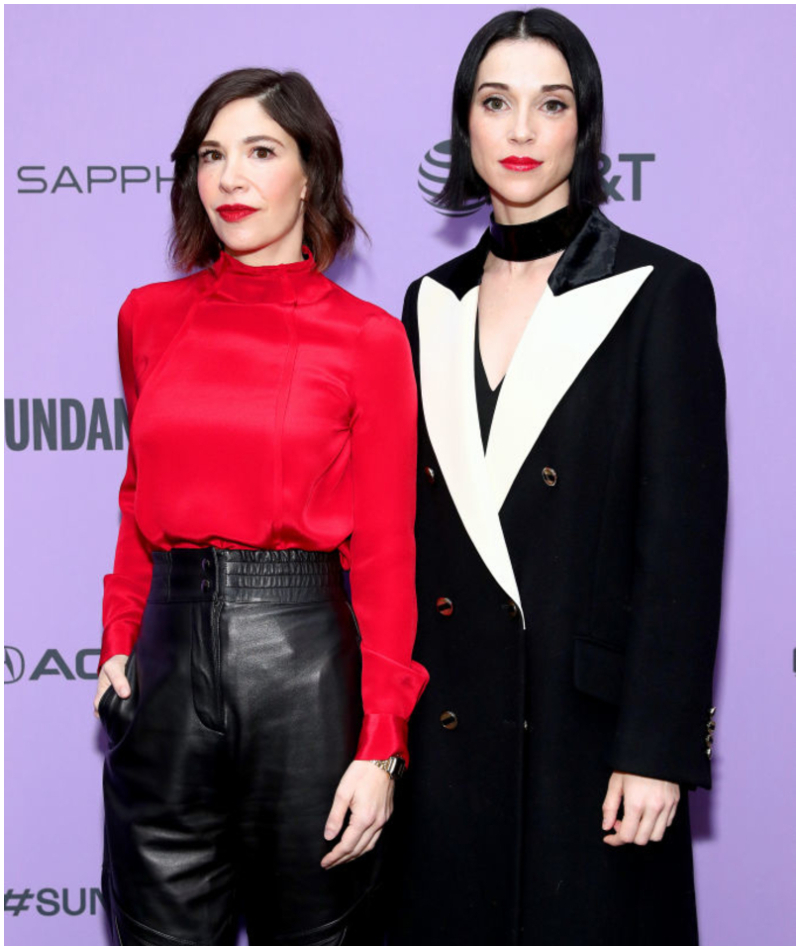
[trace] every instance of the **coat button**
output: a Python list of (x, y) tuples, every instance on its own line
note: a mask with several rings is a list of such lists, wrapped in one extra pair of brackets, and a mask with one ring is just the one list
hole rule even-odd
[(440, 714), (439, 720), (442, 726), (448, 730), (452, 730), (456, 728), (458, 724), (458, 719), (455, 713), (451, 711), (445, 711)]
[(435, 471), (432, 467), (428, 466), (424, 470), (425, 477), (429, 484), (433, 485), (436, 480), (436, 475)]
[(200, 584), (200, 590), (203, 592), (207, 592), (211, 587), (211, 583), (208, 579), (204, 578)]
[(557, 473), (553, 468), (545, 467), (542, 471), (542, 476), (545, 483), (548, 487), (554, 487), (557, 482)]
[(448, 598), (444, 597), (439, 597), (436, 602), (436, 608), (441, 615), (446, 616), (452, 615), (454, 608), (452, 601)]
[(519, 614), (519, 608), (513, 600), (510, 600), (502, 605), (508, 611), (509, 615), (512, 619), (516, 618)]
[(204, 557), (201, 562), (201, 567), (204, 572), (208, 572), (211, 566), (211, 562), (209, 559)]

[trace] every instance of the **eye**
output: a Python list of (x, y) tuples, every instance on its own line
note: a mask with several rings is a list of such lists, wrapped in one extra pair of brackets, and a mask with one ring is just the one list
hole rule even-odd
[(275, 154), (275, 149), (265, 146), (256, 146), (253, 150), (252, 154), (259, 159), (267, 159)]
[(565, 103), (560, 100), (554, 99), (549, 99), (543, 103), (542, 107), (545, 112), (551, 114), (557, 114), (566, 110), (568, 107)]
[(503, 99), (496, 95), (485, 98), (482, 104), (487, 111), (494, 112), (499, 112), (505, 107), (505, 103)]
[(210, 163), (218, 160), (222, 158), (222, 153), (216, 149), (209, 148), (200, 152), (199, 159), (202, 163)]

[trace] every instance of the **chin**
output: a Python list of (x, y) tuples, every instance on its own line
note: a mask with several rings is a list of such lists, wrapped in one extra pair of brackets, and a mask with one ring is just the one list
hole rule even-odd
[(544, 198), (549, 192), (545, 189), (526, 186), (521, 183), (516, 187), (509, 187), (506, 182), (502, 188), (490, 188), (491, 192), (503, 203), (512, 206), (526, 206), (533, 205)]

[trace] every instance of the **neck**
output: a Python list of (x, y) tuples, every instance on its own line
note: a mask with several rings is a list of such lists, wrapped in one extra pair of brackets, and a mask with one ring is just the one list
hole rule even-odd
[(225, 252), (232, 258), (245, 265), (253, 267), (274, 266), (299, 262), (303, 260), (302, 247), (302, 241), (300, 240), (291, 246), (272, 244), (253, 250), (243, 251), (226, 247)]
[(497, 194), (491, 193), (491, 200), (494, 219), (500, 225), (517, 225), (539, 220), (563, 208), (568, 206), (570, 198), (569, 184), (567, 180), (552, 191), (530, 204), (516, 204), (507, 202)]
[(566, 249), (585, 222), (586, 215), (573, 213), (568, 207), (563, 207), (540, 219), (520, 224), (509, 225), (499, 224), (492, 215), (488, 238), (489, 249), (493, 257), (505, 262), (528, 263), (539, 262), (538, 269), (547, 263), (554, 265), (558, 255)]
[(226, 253), (239, 262), (247, 266), (258, 267), (284, 265), (303, 261), (303, 227), (304, 219), (302, 215), (298, 214), (291, 227), (279, 237), (267, 244), (260, 247), (246, 249), (225, 247)]

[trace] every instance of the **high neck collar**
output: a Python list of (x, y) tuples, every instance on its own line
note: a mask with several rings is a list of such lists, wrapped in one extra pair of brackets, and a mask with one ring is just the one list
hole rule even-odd
[(310, 281), (317, 265), (309, 248), (303, 245), (304, 260), (285, 264), (253, 266), (244, 263), (223, 251), (211, 267), (212, 289), (216, 295), (240, 302), (274, 302), (295, 297)]
[(586, 221), (587, 215), (576, 214), (567, 206), (537, 220), (515, 225), (499, 225), (492, 214), (490, 219), (489, 236), (489, 249), (494, 256), (506, 261), (525, 262), (543, 258), (564, 250), (578, 233)]

